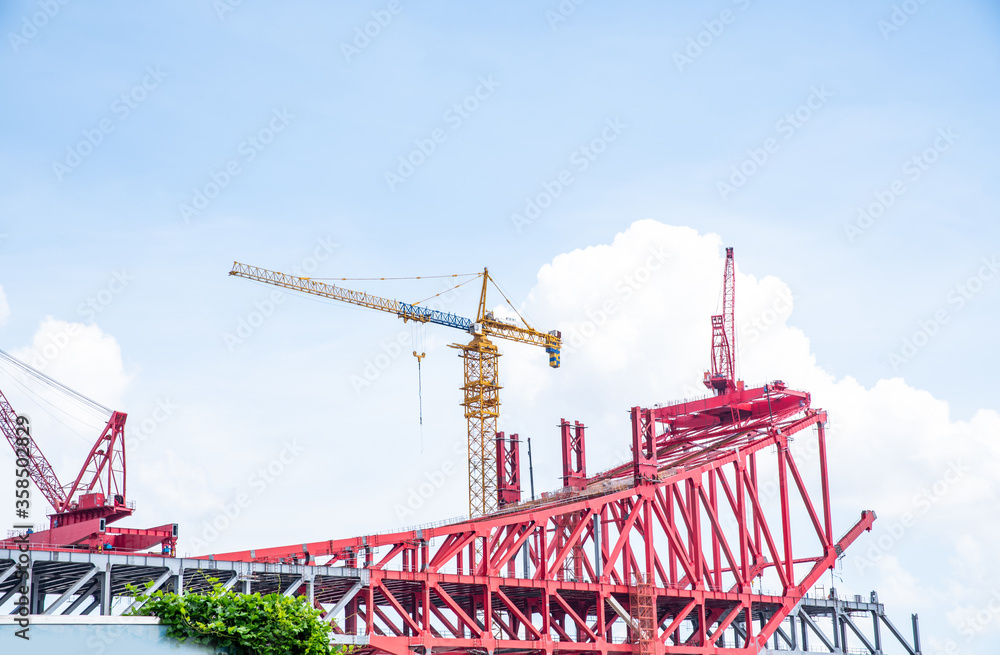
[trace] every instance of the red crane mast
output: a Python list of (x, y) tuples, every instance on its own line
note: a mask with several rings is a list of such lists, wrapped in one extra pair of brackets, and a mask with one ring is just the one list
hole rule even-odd
[(711, 316), (712, 335), (711, 358), (711, 370), (705, 372), (704, 381), (705, 386), (714, 390), (717, 396), (736, 391), (736, 343), (735, 320), (735, 267), (732, 247), (727, 247), (722, 290), (722, 313)]

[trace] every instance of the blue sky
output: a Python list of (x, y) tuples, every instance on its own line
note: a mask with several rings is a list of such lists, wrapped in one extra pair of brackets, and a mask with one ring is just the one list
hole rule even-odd
[[(286, 271), (321, 253), (315, 276), (362, 277), (473, 272), (485, 266), (542, 323), (571, 325), (573, 318), (535, 300), (547, 293), (537, 274), (560, 255), (607, 243), (642, 219), (691, 228), (715, 245), (734, 245), (741, 273), (781, 279), (795, 302), (779, 323), (808, 337), (805, 357), (836, 379), (851, 377), (867, 389), (894, 376), (948, 404), (949, 421), (971, 421), (982, 410), (996, 411), (997, 225), (1000, 10), (990, 2), (695, 3), (583, 2), (562, 17), (559, 2), (452, 3), (406, 2), (240, 4), (234, 7), (206, 0), (165, 5), (54, 3), (2, 3), (0, 154), (0, 338), (6, 351), (41, 349), (63, 323), (87, 325), (101, 361), (54, 356), (45, 369), (139, 418), (167, 399), (181, 408), (142, 447), (154, 461), (133, 483), (152, 525), (172, 512), (194, 526), (213, 511), (183, 497), (227, 498), (285, 430), (317, 439), (316, 451), (377, 467), (358, 439), (389, 413), (393, 429), (414, 439), (414, 363), (400, 357), (359, 396), (350, 379), (408, 328), (364, 311), (288, 297), (243, 344), (225, 342), (270, 292), (226, 275), (234, 260)], [(463, 433), (457, 402), (457, 362), (443, 345), (456, 336), (428, 330), (424, 437), (431, 460)], [(670, 306), (669, 319), (701, 341), (679, 343), (651, 337), (622, 358), (662, 353), (669, 364), (691, 349), (707, 362), (707, 304)], [(295, 527), (294, 537), (346, 534), (383, 526), (361, 495), (315, 528)], [(699, 290), (711, 306), (722, 270), (706, 255), (707, 280), (680, 269), (662, 284)], [(298, 480), (309, 498), (332, 498), (339, 474), (311, 462)], [(285, 541), (292, 532), (248, 527), (219, 541), (232, 547)], [(427, 281), (364, 287), (413, 301), (442, 289)], [(515, 402), (510, 413), (541, 434), (551, 424)], [(679, 382), (633, 400), (652, 403), (684, 394)], [(441, 500), (423, 521), (461, 513), (461, 504)], [(552, 201), (529, 222), (517, 219), (539, 195)], [(975, 602), (974, 594), (923, 610), (942, 613)], [(448, 308), (471, 316), (475, 295), (468, 292)], [(575, 298), (583, 278), (567, 277), (564, 297)], [(194, 214), (198, 193), (216, 196)], [(547, 376), (539, 353), (538, 363), (526, 376)], [(747, 365), (764, 377), (788, 376)]]

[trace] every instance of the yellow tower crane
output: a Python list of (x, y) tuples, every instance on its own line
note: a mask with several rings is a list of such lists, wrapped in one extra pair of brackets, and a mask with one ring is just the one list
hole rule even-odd
[(468, 344), (450, 344), (461, 351), (464, 372), (463, 397), (462, 405), (468, 426), (469, 515), (475, 517), (490, 513), (497, 508), (497, 475), (495, 455), (495, 438), (500, 409), (498, 366), (499, 350), (489, 337), (499, 338), (544, 347), (549, 356), (549, 367), (558, 368), (560, 364), (561, 335), (558, 331), (542, 332), (533, 328), (518, 314), (523, 324), (496, 318), (486, 307), (487, 285), (493, 281), (485, 267), (481, 274), (482, 286), (476, 319), (472, 320), (458, 315), (351, 290), (313, 279), (294, 276), (234, 262), (230, 275), (394, 314), (403, 320), (437, 324), (464, 330), (473, 336)]

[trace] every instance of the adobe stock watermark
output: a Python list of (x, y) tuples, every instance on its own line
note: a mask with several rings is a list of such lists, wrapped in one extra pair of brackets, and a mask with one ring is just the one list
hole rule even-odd
[(218, 507), (218, 513), (210, 520), (202, 521), (201, 532), (194, 537), (190, 545), (191, 551), (200, 554), (207, 554), (209, 546), (217, 540), (219, 536), (235, 524), (248, 508), (296, 462), (306, 449), (296, 439), (286, 440), (282, 442), (282, 448), (276, 456), (256, 469), (246, 480), (246, 484), (250, 489), (236, 494), (230, 502), (224, 503)]
[[(254, 301), (254, 308), (245, 315), (237, 317), (235, 329), (231, 332), (226, 332), (221, 335), (228, 351), (232, 353), (254, 335), (275, 312), (277, 307), (285, 302), (287, 296), (286, 292), (274, 288), (264, 297)], [(317, 244), (311, 253), (291, 268), (291, 274), (297, 277), (308, 277), (319, 269), (321, 263), (328, 261), (339, 246), (330, 236), (317, 239)]]
[(199, 216), (244, 170), (244, 166), (253, 162), (287, 127), (295, 116), (285, 107), (280, 109), (276, 108), (272, 110), (270, 118), (263, 127), (240, 142), (237, 148), (237, 156), (229, 160), (217, 170), (210, 172), (209, 181), (194, 189), (190, 203), (180, 203), (179, 212), (185, 223), (190, 223), (192, 218)]
[[(984, 606), (973, 614), (970, 618), (963, 620), (959, 626), (959, 633), (964, 639), (965, 643), (970, 643), (977, 636), (983, 632), (1000, 617), (1000, 590), (994, 589)], [(948, 642), (945, 652), (951, 655), (958, 652), (957, 648), (949, 649), (950, 645), (955, 642)]]
[(910, 361), (942, 331), (943, 326), (949, 323), (954, 314), (964, 308), (985, 287), (986, 283), (994, 279), (1000, 271), (1000, 262), (997, 255), (981, 258), (979, 270), (964, 281), (951, 288), (945, 296), (945, 301), (954, 309), (944, 308), (938, 309), (931, 318), (917, 321), (918, 329), (908, 337), (904, 337), (898, 351), (894, 350), (887, 353), (887, 360), (894, 371), (904, 364)]
[(510, 215), (510, 220), (519, 235), (533, 223), (542, 217), (545, 211), (571, 186), (577, 181), (574, 174), (581, 174), (589, 169), (607, 150), (609, 145), (617, 141), (628, 126), (622, 122), (620, 116), (613, 119), (606, 119), (599, 135), (577, 148), (569, 155), (568, 166), (564, 167), (549, 180), (544, 180), (540, 183), (541, 191), (525, 197), (523, 209)]
[[(465, 470), (449, 458), (445, 460), (437, 467), (423, 473), (424, 481), (407, 489), (404, 502), (398, 502), (394, 504), (393, 509), (398, 520), (404, 519), (413, 515), (422, 507), (456, 474)], [(450, 452), (461, 459), (466, 454), (467, 444), (461, 441), (455, 441)]]
[(865, 207), (858, 209), (858, 214), (854, 221), (850, 221), (844, 224), (844, 230), (849, 242), (853, 244), (857, 238), (870, 229), (886, 212), (908, 189), (907, 183), (914, 184), (941, 158), (941, 154), (951, 149), (959, 137), (950, 126), (946, 128), (939, 128), (932, 144), (919, 153), (908, 158), (902, 165), (902, 173), (905, 179), (895, 179), (885, 188), (873, 192), (874, 200)]
[(883, 524), (879, 534), (865, 552), (865, 557), (856, 557), (854, 561), (859, 574), (875, 566), (885, 555), (901, 541), (912, 527), (958, 485), (971, 468), (959, 460), (953, 460), (942, 476), (929, 485), (921, 489), (911, 500), (912, 510), (903, 512), (899, 519), (889, 524)]
[(670, 256), (663, 247), (651, 247), (643, 264), (621, 278), (612, 286), (616, 296), (605, 300), (597, 309), (589, 307), (585, 310), (586, 317), (566, 331), (563, 338), (563, 354), (571, 354), (577, 352), (585, 345), (587, 341), (599, 332), (609, 319), (619, 312), (624, 304), (643, 286), (648, 283), (669, 259)]
[[(693, 37), (688, 37), (686, 45), (682, 51), (673, 53), (673, 60), (679, 72), (683, 73), (685, 68), (693, 63), (723, 35), (729, 25), (734, 24), (739, 14), (727, 8), (720, 11), (717, 17), (713, 17), (702, 22), (704, 29), (700, 31)], [(751, 5), (751, 0), (730, 0), (740, 11), (744, 11)]]
[[(402, 356), (410, 354), (413, 350), (410, 346), (412, 340), (409, 329), (401, 329), (394, 338), (380, 344), (378, 348), (379, 352), (364, 359), (360, 373), (354, 373), (350, 375), (349, 380), (356, 394), (361, 395), (363, 389), (369, 387)], [(463, 287), (447, 287), (430, 301), (422, 305), (428, 309), (442, 311), (457, 300), (462, 294)]]
[(46, 342), (39, 347), (33, 346), (27, 362), (30, 366), (40, 371), (44, 370), (48, 364), (55, 360), (81, 332), (82, 324), (76, 323), (67, 323), (65, 328), (54, 331), (50, 331), (45, 334)]
[(36, 37), (60, 12), (63, 6), (69, 4), (70, 0), (42, 0), (36, 4), (39, 10), (28, 15), (22, 16), (19, 29), (15, 32), (8, 32), (8, 40), (15, 54), (32, 39)]
[(777, 293), (768, 305), (756, 316), (748, 320), (741, 321), (738, 330), (740, 342), (746, 345), (756, 342), (760, 336), (781, 319), (790, 315), (793, 305), (793, 297), (789, 288), (783, 286)]
[(879, 19), (876, 24), (884, 40), (888, 41), (891, 35), (897, 32), (926, 4), (928, 0), (904, 0), (901, 3), (892, 5), (892, 10), (887, 18)]
[[(405, 155), (400, 155), (395, 171), (389, 170), (384, 171), (384, 178), (390, 191), (394, 192), (403, 181), (409, 178), (434, 155), (440, 145), (448, 140), (448, 132), (442, 127), (436, 127), (425, 137), (414, 139), (414, 148)], [(461, 128), (481, 107), (484, 102), (491, 98), (501, 84), (493, 79), (493, 75), (479, 76), (477, 86), (461, 100), (451, 105), (442, 115), (442, 120), (453, 132)]]
[(126, 430), (126, 446), (132, 456), (152, 435), (177, 412), (178, 407), (171, 402), (169, 398), (158, 398), (155, 402), (155, 407), (144, 417), (139, 421), (131, 420)]
[(68, 174), (73, 172), (104, 143), (106, 137), (115, 131), (118, 125), (127, 119), (142, 103), (146, 101), (152, 92), (158, 89), (167, 75), (160, 66), (146, 66), (145, 74), (139, 82), (115, 98), (110, 105), (111, 116), (100, 119), (95, 126), (82, 131), (83, 138), (75, 143), (66, 147), (65, 156), (60, 160), (53, 161), (51, 166), (57, 181), (61, 182)]
[(349, 43), (341, 40), (340, 49), (346, 60), (349, 63), (373, 43), (393, 21), (394, 17), (401, 13), (403, 8), (400, 0), (390, 0), (385, 7), (371, 12), (371, 19), (362, 25), (355, 27), (353, 40)]
[(213, 0), (212, 7), (219, 19), (224, 21), (228, 14), (232, 13), (239, 7), (243, 5), (243, 0)]
[(588, 0), (561, 0), (555, 8), (546, 10), (545, 17), (548, 23), (550, 30), (555, 31), (560, 24), (565, 22), (576, 12), (577, 8), (586, 3)]
[(128, 287), (130, 282), (134, 281), (135, 277), (127, 273), (125, 269), (111, 271), (112, 275), (106, 286), (95, 294), (89, 297), (77, 307), (77, 314), (93, 323), (97, 316), (110, 306), (118, 296)]
[[(729, 177), (716, 183), (716, 188), (724, 201), (746, 185), (752, 177), (756, 175), (780, 149), (781, 144), (776, 137), (768, 137), (759, 145), (746, 150), (747, 157), (741, 163), (731, 165)], [(803, 103), (777, 120), (774, 127), (775, 132), (785, 141), (790, 140), (808, 122), (814, 117), (815, 113), (827, 104), (834, 94), (829, 91), (822, 85), (811, 87), (809, 95)]]

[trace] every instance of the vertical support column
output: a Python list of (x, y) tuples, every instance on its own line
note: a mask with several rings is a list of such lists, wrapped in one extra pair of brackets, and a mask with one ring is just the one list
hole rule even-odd
[[(800, 628), (802, 640), (802, 651), (809, 651), (809, 638), (807, 621), (804, 615), (800, 619)], [(805, 610), (802, 610), (803, 614), (805, 613)]]
[(825, 423), (826, 417), (824, 413), (823, 420), (817, 423), (818, 443), (823, 503), (824, 521), (824, 525), (827, 539), (831, 547), (835, 543), (834, 538), (832, 524), (832, 514), (830, 500), (829, 482), (827, 465)]
[[(871, 615), (873, 626), (873, 643), (877, 652), (881, 653), (882, 649), (881, 628), (877, 610), (872, 610)], [(872, 590), (870, 598), (872, 604), (878, 604), (878, 597), (876, 592)]]
[(921, 654), (921, 650), (919, 630), (919, 625), (918, 614), (914, 613), (911, 617), (913, 633), (913, 639), (914, 651), (919, 655)]
[[(630, 536), (625, 538), (619, 557), (622, 567), (622, 583), (626, 585), (631, 584), (631, 577), (634, 572), (631, 567), (631, 541)], [(619, 503), (619, 514), (623, 519), (629, 515), (631, 508), (626, 499), (622, 499)]]
[[(594, 563), (595, 574), (598, 579), (593, 582), (600, 582), (603, 576), (603, 560), (601, 547), (602, 541), (602, 528), (601, 515), (604, 513), (603, 508), (601, 513), (595, 513), (592, 520), (593, 524)], [(603, 602), (599, 597), (598, 605), (603, 615)], [(603, 628), (603, 623), (598, 625)]]
[(834, 602), (833, 613), (832, 613), (834, 645), (836, 649), (844, 651), (842, 637), (842, 626), (840, 618), (840, 604), (838, 599), (833, 595)]
[(345, 611), (344, 631), (348, 634), (357, 635), (358, 596), (356, 596), (347, 603)]
[(103, 616), (109, 616), (111, 612), (111, 595), (112, 591), (111, 580), (112, 569), (109, 561), (105, 566), (105, 571), (101, 574), (100, 603), (100, 614)]
[(463, 405), (467, 422), (468, 433), (469, 515), (474, 518), (485, 515), (496, 509), (496, 493), (497, 475), (495, 459), (492, 455), (500, 404), (499, 396), (498, 361), (500, 354), (496, 346), (489, 339), (477, 334), (469, 344), (457, 347), (461, 349), (464, 363)]
[(536, 568), (535, 578), (540, 580), (544, 579), (548, 569), (547, 554), (547, 520), (538, 526), (538, 544)]
[(596, 602), (595, 611), (596, 623), (597, 629), (593, 632), (601, 639), (608, 640), (610, 636), (609, 631), (605, 632), (604, 627), (606, 623), (605, 599), (600, 590), (596, 594)]
[[(664, 487), (664, 510), (666, 521), (668, 525), (675, 525), (674, 518), (674, 510), (675, 504), (674, 495), (676, 485), (672, 484)], [(667, 546), (668, 550), (668, 572), (671, 584), (678, 582), (678, 557), (674, 547), (668, 540)]]
[[(722, 590), (722, 575), (723, 565), (721, 559), (721, 544), (718, 536), (715, 530), (711, 530), (711, 535), (712, 553), (713, 557), (712, 562), (713, 567), (712, 578), (714, 589), (718, 590)], [(718, 517), (718, 505), (717, 474), (722, 474), (714, 469), (709, 471), (709, 500), (713, 513)]]
[(788, 493), (787, 466), (787, 440), (783, 438), (778, 443), (778, 468), (780, 501), (782, 517), (782, 537), (785, 560), (784, 564), (788, 588), (795, 585), (790, 518), (790, 510)]
[(175, 592), (180, 596), (184, 595), (186, 591), (184, 584), (184, 571), (183, 560), (178, 561), (177, 573), (174, 584)]
[(737, 525), (739, 533), (739, 554), (741, 575), (746, 584), (739, 587), (739, 591), (743, 592), (750, 584), (749, 575), (749, 552), (747, 535), (745, 492), (743, 472), (744, 468), (744, 460), (741, 456), (734, 464), (735, 470), (735, 490), (737, 505)]
[(706, 613), (704, 598), (697, 608), (697, 630), (694, 641), (694, 645), (701, 646), (705, 646), (707, 638)]
[(789, 628), (791, 643), (790, 647), (792, 651), (798, 650), (798, 634), (796, 628), (797, 611), (789, 616)]
[(602, 579), (607, 582), (610, 578), (609, 572), (605, 570), (606, 563), (604, 559), (604, 553), (610, 554), (611, 548), (609, 530), (607, 529), (608, 523), (608, 508), (605, 504), (600, 511), (600, 523), (602, 527), (601, 542), (601, 554), (599, 557), (600, 562)]
[(587, 481), (585, 457), (585, 426), (577, 421), (572, 425), (565, 419), (561, 419), (560, 425), (563, 472), (563, 486), (581, 489), (586, 487)]
[(503, 432), (497, 432), (496, 437), (497, 502), (499, 508), (510, 504), (520, 502), (521, 490), (519, 460), (519, 443), (517, 434), (512, 435), (508, 442)]
[(651, 482), (657, 480), (657, 461), (655, 449), (655, 430), (651, 411), (634, 406), (631, 410), (632, 432), (633, 469), (635, 485)]
[(430, 635), (431, 622), (430, 618), (431, 614), (430, 583), (426, 581), (422, 582), (421, 599), (421, 609), (422, 609), (420, 621), (424, 635)]
[(40, 591), (40, 582), (34, 572), (34, 562), (29, 562), (29, 593), (28, 597), (29, 603), (29, 614), (44, 614), (45, 594)]
[[(761, 524), (756, 512), (751, 512), (753, 516), (753, 537), (755, 548), (758, 553), (763, 553), (762, 533)], [(748, 463), (750, 471), (750, 479), (752, 483), (753, 489), (752, 493), (759, 496), (759, 489), (756, 460), (756, 453), (751, 453), (748, 458)]]
[(541, 601), (541, 615), (542, 623), (541, 632), (544, 640), (549, 641), (551, 638), (551, 611), (548, 585), (542, 588)]
[(704, 588), (704, 573), (702, 552), (699, 498), (696, 485), (700, 485), (700, 479), (696, 482), (692, 477), (686, 480), (686, 510), (690, 523), (690, 528), (688, 532), (689, 540), (689, 550), (688, 557), (693, 566), (695, 588)]
[(369, 579), (369, 583), (365, 595), (365, 613), (366, 623), (365, 634), (370, 636), (374, 634), (374, 619), (375, 615), (374, 596), (374, 588), (375, 580)]
[(483, 608), (483, 614), (484, 634), (490, 636), (497, 636), (494, 632), (492, 612), (492, 593), (489, 583), (483, 585), (483, 600), (482, 604)]
[(653, 514), (652, 510), (651, 499), (647, 497), (644, 497), (639, 501), (643, 503), (643, 532), (645, 559), (645, 569), (642, 573), (646, 582), (652, 587), (655, 583), (655, 545), (653, 535)]

